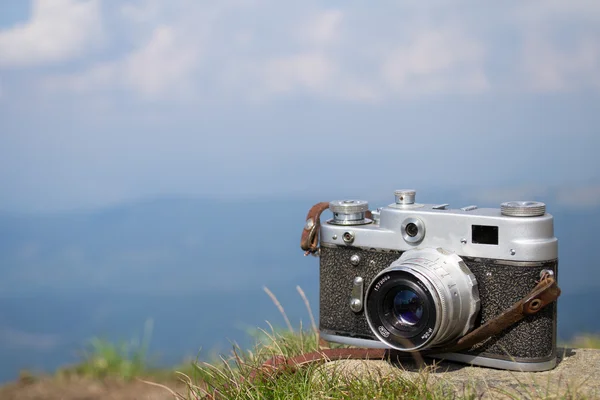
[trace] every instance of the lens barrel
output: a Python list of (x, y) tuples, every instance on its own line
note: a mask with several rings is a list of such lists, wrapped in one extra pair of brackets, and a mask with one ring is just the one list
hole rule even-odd
[(366, 293), (365, 312), (368, 323), (373, 333), (382, 341), (393, 348), (405, 351), (416, 351), (440, 345), (463, 335), (473, 328), (476, 315), (479, 311), (479, 296), (476, 279), (460, 257), (440, 249), (427, 248), (409, 250), (387, 268), (380, 272), (371, 283)]

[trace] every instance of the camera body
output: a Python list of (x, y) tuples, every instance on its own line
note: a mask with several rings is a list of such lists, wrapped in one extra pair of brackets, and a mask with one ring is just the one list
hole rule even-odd
[(327, 341), (372, 348), (391, 348), (408, 352), (427, 350), (432, 357), (488, 367), (522, 371), (540, 371), (552, 369), (556, 364), (556, 344), (557, 306), (555, 302), (514, 324), (502, 332), (466, 350), (453, 353), (435, 353), (435, 349), (459, 338), (505, 311), (528, 294), (544, 274), (552, 274), (556, 280), (558, 261), (558, 240), (554, 236), (552, 215), (548, 214), (542, 202), (503, 202), (500, 208), (480, 208), (470, 206), (459, 209), (449, 209), (447, 204), (436, 205), (415, 203), (415, 190), (396, 190), (394, 203), (371, 212), (366, 201), (358, 200), (333, 201), (328, 205), (334, 217), (321, 225), (320, 236), (320, 335)]

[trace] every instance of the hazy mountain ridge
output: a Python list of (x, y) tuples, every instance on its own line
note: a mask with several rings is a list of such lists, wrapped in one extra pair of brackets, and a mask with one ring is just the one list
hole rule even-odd
[[(0, 219), (0, 263), (4, 279), (0, 284), (0, 294), (19, 293), (28, 286), (34, 290), (77, 290), (82, 284), (93, 289), (159, 291), (194, 291), (231, 285), (231, 268), (237, 271), (239, 279), (251, 279), (262, 275), (261, 283), (268, 283), (270, 276), (279, 280), (279, 263), (297, 262), (303, 258), (292, 259), (291, 255), (299, 253), (298, 242), (304, 216), (288, 211), (289, 204), (279, 204), (280, 210), (267, 203), (249, 204), (244, 207), (216, 202), (209, 204), (202, 202), (159, 201), (85, 215), (45, 218), (34, 217), (11, 220)], [(238, 268), (239, 264), (251, 264), (252, 268)], [(289, 276), (291, 266), (287, 265), (283, 271)]]

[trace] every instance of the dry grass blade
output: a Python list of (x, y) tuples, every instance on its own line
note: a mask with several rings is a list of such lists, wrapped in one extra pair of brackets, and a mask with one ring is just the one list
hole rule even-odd
[(274, 294), (265, 286), (263, 289), (272, 300), (282, 315), (286, 323), (288, 329), (292, 332), (294, 331), (292, 326), (285, 312), (283, 307), (278, 300)]
[(312, 312), (309, 301), (306, 296), (304, 292), (301, 288), (300, 286), (296, 286), (297, 290), (304, 302), (311, 321), (311, 324), (313, 331), (317, 332), (317, 328), (313, 313)]
[(139, 378), (135, 378), (139, 381), (146, 384), (164, 389), (173, 395), (174, 399), (179, 400), (185, 400), (186, 398), (165, 385), (154, 382), (148, 381)]
[(267, 323), (271, 329), (273, 333), (272, 335), (268, 333), (264, 329), (260, 328), (261, 331), (268, 337), (271, 342), (271, 344), (267, 346), (266, 344), (264, 347), (265, 350), (270, 352), (273, 353), (273, 348), (277, 349), (276, 350), (275, 355), (279, 354), (283, 355), (285, 354), (279, 343), (279, 341), (277, 341), (275, 336), (275, 332), (271, 324), (267, 321)]

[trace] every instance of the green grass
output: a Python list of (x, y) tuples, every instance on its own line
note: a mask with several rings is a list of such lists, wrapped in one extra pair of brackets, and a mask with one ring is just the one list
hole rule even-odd
[(126, 342), (114, 343), (105, 339), (99, 338), (94, 338), (90, 340), (86, 348), (82, 351), (81, 362), (73, 366), (63, 368), (57, 371), (57, 376), (64, 376), (75, 375), (89, 378), (102, 379), (109, 377), (118, 378), (127, 381), (140, 376), (148, 375), (151, 369), (149, 360), (147, 354), (152, 328), (152, 321), (150, 320), (145, 323), (144, 333), (141, 340), (133, 340)]
[(100, 379), (108, 377), (119, 377), (125, 380), (130, 380), (146, 373), (147, 369), (146, 355), (144, 349), (140, 348), (133, 348), (127, 343), (123, 343), (115, 344), (99, 338), (95, 338), (90, 341), (90, 349), (86, 351), (83, 361), (80, 364), (61, 370), (59, 374), (73, 374), (86, 377)]
[(196, 363), (193, 375), (181, 375), (188, 385), (189, 391), (187, 395), (180, 395), (180, 399), (197, 399), (217, 393), (226, 399), (371, 399), (448, 399), (450, 395), (448, 387), (441, 385), (433, 385), (428, 381), (426, 372), (415, 379), (401, 379), (397, 377), (383, 376), (373, 380), (355, 379), (338, 371), (323, 368), (319, 365), (311, 365), (296, 371), (285, 371), (278, 374), (264, 374), (261, 379), (250, 380), (252, 374), (267, 360), (274, 356), (294, 357), (303, 353), (318, 350), (318, 334), (313, 330), (307, 330), (277, 332), (273, 329), (268, 333), (263, 330), (263, 338), (252, 351), (235, 348), (229, 357), (223, 357), (219, 364), (209, 363)]
[[(269, 333), (263, 331), (263, 338), (252, 351), (240, 349), (236, 346), (228, 357), (223, 357), (220, 363), (194, 363), (194, 371), (190, 374), (179, 374), (188, 385), (188, 393), (178, 395), (177, 399), (186, 400), (209, 398), (217, 393), (226, 399), (473, 399), (481, 397), (473, 385), (456, 389), (451, 383), (433, 379), (429, 370), (422, 370), (410, 379), (395, 375), (379, 375), (375, 370), (371, 375), (372, 379), (358, 379), (335, 368), (324, 368), (320, 365), (312, 365), (293, 372), (283, 372), (277, 375), (265, 375), (262, 380), (250, 381), (250, 374), (259, 368), (263, 362), (272, 357), (281, 355), (291, 357), (318, 349), (318, 336), (313, 330), (292, 332), (288, 331), (278, 332), (272, 329)], [(514, 392), (509, 389), (505, 391), (490, 389), (495, 396), (503, 395), (509, 398), (520, 399), (524, 393), (529, 393), (528, 398), (555, 399), (585, 399), (586, 397), (571, 387), (560, 393), (546, 393), (544, 388), (533, 389), (524, 382), (516, 381), (517, 387)], [(600, 336), (586, 335), (588, 339), (597, 344), (600, 340)]]
[(570, 341), (562, 343), (558, 343), (560, 347), (578, 348), (583, 348), (600, 349), (600, 334), (580, 334), (571, 339)]

